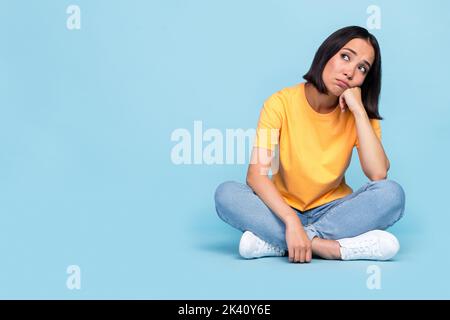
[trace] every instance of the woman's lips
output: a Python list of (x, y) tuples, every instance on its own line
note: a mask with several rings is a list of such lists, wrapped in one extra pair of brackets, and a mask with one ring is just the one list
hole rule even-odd
[(340, 80), (337, 80), (337, 85), (342, 88), (344, 89), (348, 89), (348, 87), (346, 83)]

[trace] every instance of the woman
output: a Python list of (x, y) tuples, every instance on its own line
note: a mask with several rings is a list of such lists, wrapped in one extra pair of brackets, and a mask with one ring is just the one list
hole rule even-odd
[[(325, 40), (316, 53), (310, 69), (304, 77), (305, 82), (278, 91), (266, 100), (260, 114), (254, 146), (245, 184), (229, 181), (220, 184), (215, 193), (216, 210), (220, 218), (232, 226), (244, 232), (239, 245), (239, 252), (245, 258), (288, 255), (291, 262), (310, 262), (313, 255), (328, 259), (354, 260), (358, 259), (377, 260), (389, 260), (399, 251), (399, 243), (395, 236), (385, 231), (403, 216), (405, 204), (405, 195), (401, 185), (386, 178), (390, 164), (382, 146), (378, 107), (381, 84), (381, 59), (377, 39), (364, 28), (353, 26), (337, 30)], [(362, 169), (370, 181), (355, 192), (346, 184), (344, 175), (351, 159), (353, 147), (357, 148)], [(280, 168), (269, 178), (268, 173), (278, 158)]]

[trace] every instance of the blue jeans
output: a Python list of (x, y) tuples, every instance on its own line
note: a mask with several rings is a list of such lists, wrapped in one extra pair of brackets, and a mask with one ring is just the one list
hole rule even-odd
[[(403, 188), (393, 180), (386, 179), (368, 182), (355, 192), (344, 197), (302, 212), (296, 208), (292, 208), (298, 215), (310, 240), (316, 237), (333, 240), (356, 236), (371, 230), (379, 229), (384, 230), (391, 226), (403, 216), (405, 205), (405, 194)], [(218, 216), (229, 225), (242, 231), (250, 231), (267, 242), (283, 249), (287, 249), (285, 238), (285, 226), (281, 219), (259, 198), (248, 185), (233, 181), (227, 181), (220, 184), (215, 191), (215, 205)]]

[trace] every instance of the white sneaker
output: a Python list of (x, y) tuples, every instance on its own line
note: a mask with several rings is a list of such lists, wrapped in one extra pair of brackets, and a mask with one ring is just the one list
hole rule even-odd
[(337, 240), (341, 246), (340, 251), (342, 260), (388, 260), (396, 255), (400, 248), (399, 242), (395, 236), (388, 232), (380, 230), (373, 230), (354, 237)]
[(239, 252), (242, 257), (247, 259), (258, 258), (268, 256), (283, 256), (285, 253), (285, 251), (278, 247), (270, 244), (263, 240), (258, 237), (249, 231), (245, 231), (242, 236), (240, 241), (239, 248)]

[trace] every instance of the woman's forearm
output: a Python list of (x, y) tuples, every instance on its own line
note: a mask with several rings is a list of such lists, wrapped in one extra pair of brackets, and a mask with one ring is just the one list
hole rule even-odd
[(384, 179), (386, 177), (389, 166), (389, 162), (380, 141), (373, 130), (366, 112), (354, 113), (359, 146), (359, 156), (362, 168), (365, 174), (369, 179), (374, 180)]
[(282, 197), (278, 190), (276, 188), (272, 181), (268, 176), (259, 174), (254, 174), (247, 177), (247, 183), (252, 189), (273, 212), (286, 224), (299, 223), (301, 226), (301, 221), (297, 215), (294, 209), (289, 206)]

